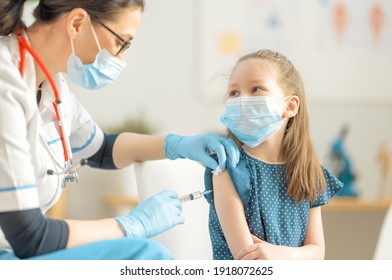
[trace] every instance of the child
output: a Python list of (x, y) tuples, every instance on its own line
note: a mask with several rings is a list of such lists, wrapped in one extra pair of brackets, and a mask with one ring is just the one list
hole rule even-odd
[(236, 142), (240, 148), (241, 157), (237, 167), (229, 166), (228, 170), (218, 175), (211, 175), (211, 169), (207, 169), (205, 175), (206, 190), (213, 190), (206, 198), (210, 204), (209, 227), (214, 259), (324, 259), (324, 240), (320, 206), (325, 204), (342, 188), (342, 184), (328, 171), (319, 164), (312, 143), (308, 126), (308, 119), (303, 82), (298, 72), (289, 60), (281, 54), (268, 50), (261, 50), (240, 58), (230, 76), (227, 94), (226, 109), (220, 120), (228, 129), (228, 133)]

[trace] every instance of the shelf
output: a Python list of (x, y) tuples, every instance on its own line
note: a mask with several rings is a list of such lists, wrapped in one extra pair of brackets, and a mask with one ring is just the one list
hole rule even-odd
[(387, 198), (373, 199), (350, 198), (346, 197), (335, 197), (330, 200), (329, 204), (322, 207), (322, 212), (386, 212), (392, 203), (392, 199)]
[(107, 207), (115, 208), (118, 207), (127, 207), (131, 208), (135, 207), (138, 203), (138, 201), (136, 198), (128, 196), (120, 195), (113, 195), (111, 196), (107, 196), (104, 198), (104, 202)]

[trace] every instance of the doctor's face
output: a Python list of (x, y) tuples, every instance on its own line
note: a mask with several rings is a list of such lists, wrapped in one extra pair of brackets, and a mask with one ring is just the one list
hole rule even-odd
[(89, 64), (93, 62), (99, 50), (99, 49), (90, 26), (92, 25), (94, 29), (101, 48), (107, 50), (110, 54), (124, 60), (124, 53), (129, 47), (139, 27), (141, 19), (142, 9), (133, 7), (131, 8), (126, 8), (122, 9), (113, 21), (102, 21), (91, 17), (91, 25), (88, 19), (83, 23), (83, 27), (79, 35), (75, 41), (75, 52), (82, 60), (83, 64)]

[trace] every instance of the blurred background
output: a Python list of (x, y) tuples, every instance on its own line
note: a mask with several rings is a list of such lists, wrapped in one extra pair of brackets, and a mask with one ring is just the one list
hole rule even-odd
[[(170, 133), (189, 135), (208, 132), (224, 133), (225, 128), (218, 120), (224, 109), (223, 102), (228, 73), (240, 55), (266, 47), (281, 52), (294, 63), (304, 79), (310, 117), (311, 131), (320, 162), (329, 168), (345, 182), (345, 192), (322, 209), (326, 244), (326, 259), (373, 259), (382, 225), (392, 194), (391, 169), (392, 132), (390, 124), (392, 117), (392, 2), (387, 0), (208, 0), (147, 0), (140, 29), (126, 56), (128, 66), (116, 83), (96, 92), (88, 91), (72, 86), (75, 94), (100, 126), (107, 131), (126, 130), (164, 135)], [(80, 172), (81, 183), (69, 187), (55, 214), (73, 218), (90, 219), (107, 217), (128, 211), (133, 203), (137, 203), (140, 188), (148, 188), (137, 183), (134, 167), (114, 172), (85, 169)], [(201, 229), (206, 241), (195, 245), (205, 247), (207, 253), (193, 254), (192, 247), (185, 246), (176, 252), (178, 259), (210, 258), (207, 224), (207, 202), (200, 200), (193, 204), (193, 213), (200, 211), (199, 219), (188, 219), (187, 224)], [(174, 168), (171, 177), (185, 185), (189, 185), (183, 175)], [(34, 5), (31, 1), (26, 9), (26, 18)], [(165, 241), (170, 249), (177, 250), (170, 241)], [(187, 192), (179, 186), (176, 190), (180, 193)], [(155, 188), (170, 188), (170, 185)]]

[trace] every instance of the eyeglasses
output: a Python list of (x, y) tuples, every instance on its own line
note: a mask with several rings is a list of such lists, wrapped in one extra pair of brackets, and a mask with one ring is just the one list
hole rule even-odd
[(125, 40), (110, 28), (97, 18), (93, 17), (92, 19), (98, 23), (107, 30), (119, 39), (123, 44), (122, 44), (120, 49), (119, 50), (116, 54), (115, 56), (117, 56), (121, 53), (128, 49), (130, 47), (131, 43), (131, 41), (127, 41)]

